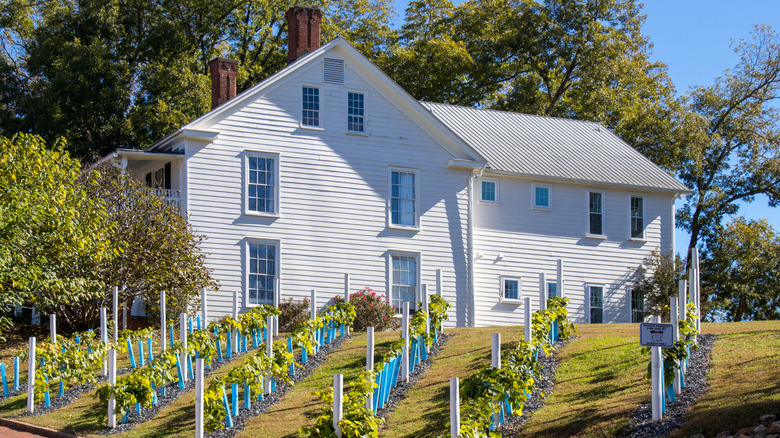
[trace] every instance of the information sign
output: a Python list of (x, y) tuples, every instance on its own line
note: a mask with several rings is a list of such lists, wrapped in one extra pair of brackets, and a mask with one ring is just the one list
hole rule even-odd
[(667, 348), (672, 347), (674, 343), (673, 334), (673, 328), (672, 324), (651, 323), (640, 323), (640, 345), (647, 347), (658, 347)]

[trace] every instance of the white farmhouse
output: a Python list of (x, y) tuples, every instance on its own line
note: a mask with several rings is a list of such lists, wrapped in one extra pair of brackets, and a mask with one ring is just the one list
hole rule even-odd
[(522, 324), (522, 298), (531, 297), (533, 308), (538, 308), (541, 294), (564, 294), (571, 299), (570, 316), (576, 322), (629, 322), (641, 315), (641, 300), (632, 298), (627, 276), (654, 248), (666, 253), (674, 249), (674, 200), (690, 191), (600, 124), (416, 101), (341, 37), (319, 47), (320, 10), (297, 6), (287, 12), (290, 34), (289, 66), (237, 96), (235, 90), (236, 61), (218, 58), (211, 62), (213, 110), (142, 151), (119, 149), (113, 156), (162, 195), (177, 200), (198, 233), (208, 236), (202, 248), (221, 288), (209, 292), (209, 318), (232, 312), (233, 295), (237, 291), (244, 309), (272, 301), (274, 297), (302, 299), (317, 289), (319, 306), (344, 291), (344, 274), (349, 272), (352, 291), (368, 286), (387, 294), (392, 304), (414, 300), (425, 283), (430, 293), (438, 288), (452, 306), (449, 323), (460, 326)]

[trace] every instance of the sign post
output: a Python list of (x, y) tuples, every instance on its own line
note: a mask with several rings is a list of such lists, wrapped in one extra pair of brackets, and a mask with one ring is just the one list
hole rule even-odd
[(672, 347), (674, 342), (673, 333), (673, 324), (660, 324), (660, 317), (655, 316), (653, 323), (640, 323), (640, 345), (651, 348), (651, 402), (652, 420), (656, 421), (660, 420), (662, 415), (663, 393), (663, 359), (661, 348), (667, 348)]

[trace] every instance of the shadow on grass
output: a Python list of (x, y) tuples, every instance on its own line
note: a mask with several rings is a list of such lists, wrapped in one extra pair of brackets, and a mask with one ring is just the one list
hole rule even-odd
[(730, 405), (717, 408), (713, 408), (699, 414), (694, 410), (682, 432), (678, 432), (675, 436), (689, 436), (700, 432), (706, 436), (713, 436), (723, 431), (734, 433), (740, 428), (750, 426), (757, 422), (762, 415), (773, 413), (780, 411), (780, 400), (760, 400), (760, 394), (756, 393), (756, 399), (746, 403), (739, 400), (733, 400)]

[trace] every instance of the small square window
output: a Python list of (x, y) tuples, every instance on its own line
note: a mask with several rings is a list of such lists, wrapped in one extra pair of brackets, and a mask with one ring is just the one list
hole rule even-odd
[(501, 288), (500, 293), (500, 301), (502, 302), (519, 303), (521, 298), (521, 281), (519, 278), (507, 277), (500, 277), (500, 284)]
[(301, 122), (303, 126), (318, 127), (320, 126), (320, 92), (319, 88), (303, 86), (302, 89), (302, 120)]
[(358, 93), (348, 92), (347, 131), (364, 133), (365, 102), (364, 95), (363, 93)]
[(534, 186), (534, 207), (536, 208), (549, 209), (551, 205), (551, 191), (550, 187), (544, 186)]
[(480, 193), (480, 201), (487, 203), (498, 203), (498, 181), (490, 179), (483, 179), (480, 183), (481, 188)]

